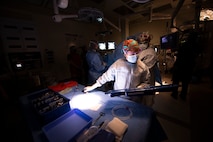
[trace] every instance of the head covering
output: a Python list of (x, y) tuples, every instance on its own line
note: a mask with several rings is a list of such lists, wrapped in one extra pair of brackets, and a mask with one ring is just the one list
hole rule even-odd
[(143, 32), (137, 36), (137, 40), (139, 44), (144, 43), (149, 43), (152, 38), (152, 35), (149, 34), (149, 32)]
[(123, 51), (132, 51), (134, 53), (139, 53), (141, 50), (138, 45), (138, 42), (136, 40), (132, 39), (127, 39), (129, 40), (125, 40), (123, 43)]
[(90, 40), (89, 45), (89, 49), (97, 49), (98, 43), (96, 40)]

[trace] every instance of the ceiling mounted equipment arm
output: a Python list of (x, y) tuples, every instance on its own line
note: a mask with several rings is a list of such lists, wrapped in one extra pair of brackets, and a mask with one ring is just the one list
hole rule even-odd
[(54, 14), (59, 14), (58, 5), (57, 4), (57, 0), (53, 0), (53, 1)]
[(78, 15), (74, 14), (75, 15), (63, 15), (59, 14), (59, 9), (57, 8), (63, 8), (63, 9), (67, 8), (68, 4), (68, 0), (53, 0), (54, 12), (55, 15), (52, 17), (55, 22), (60, 22), (63, 20), (61, 19), (70, 18), (78, 18)]
[(121, 32), (120, 23), (120, 18), (119, 21), (119, 27), (115, 25), (107, 19), (105, 18), (104, 17), (104, 21), (108, 23), (110, 25), (116, 29), (120, 32)]
[(176, 8), (173, 13), (172, 16), (171, 20), (171, 24), (170, 28), (177, 28), (174, 24), (174, 20), (182, 6), (185, 0), (179, 0), (179, 1)]

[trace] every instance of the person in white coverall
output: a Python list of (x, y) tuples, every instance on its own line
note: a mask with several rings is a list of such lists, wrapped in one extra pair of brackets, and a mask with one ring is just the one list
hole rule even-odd
[[(138, 60), (142, 61), (149, 69), (151, 75), (150, 80), (150, 85), (155, 86), (155, 82), (158, 82), (161, 86), (162, 84), (162, 82), (160, 72), (157, 64), (158, 58), (157, 60), (157, 55), (153, 47), (150, 43), (152, 36), (147, 32), (143, 32), (137, 36), (136, 40), (138, 41), (139, 47), (140, 47), (142, 51), (139, 54)], [(149, 95), (144, 97), (143, 100), (143, 104), (150, 106), (152, 106), (154, 103), (155, 92), (153, 92), (153, 95)]]
[[(123, 43), (123, 48), (124, 58), (121, 58), (117, 60), (109, 67), (107, 71), (102, 74), (96, 81), (93, 85), (84, 87), (84, 92), (88, 92), (100, 87), (107, 82), (113, 81), (113, 89), (115, 90), (122, 89), (126, 89), (141, 88), (148, 87), (150, 84), (150, 72), (148, 67), (140, 60), (138, 60), (138, 55), (141, 51), (141, 47), (140, 49), (136, 40), (130, 39), (129, 40), (125, 40)], [(142, 96), (136, 96), (129, 98), (137, 102), (141, 102)]]

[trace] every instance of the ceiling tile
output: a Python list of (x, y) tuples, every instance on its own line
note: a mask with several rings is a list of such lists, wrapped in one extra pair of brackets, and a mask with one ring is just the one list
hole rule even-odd
[(119, 7), (118, 7), (115, 9), (113, 11), (123, 16), (124, 16), (128, 14), (133, 14), (134, 12), (134, 11), (125, 6), (121, 6)]

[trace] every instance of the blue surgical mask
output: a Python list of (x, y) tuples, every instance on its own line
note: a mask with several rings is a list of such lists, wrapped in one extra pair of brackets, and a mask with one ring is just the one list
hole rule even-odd
[(131, 63), (136, 63), (137, 61), (137, 55), (136, 54), (134, 55), (126, 56), (126, 60)]

